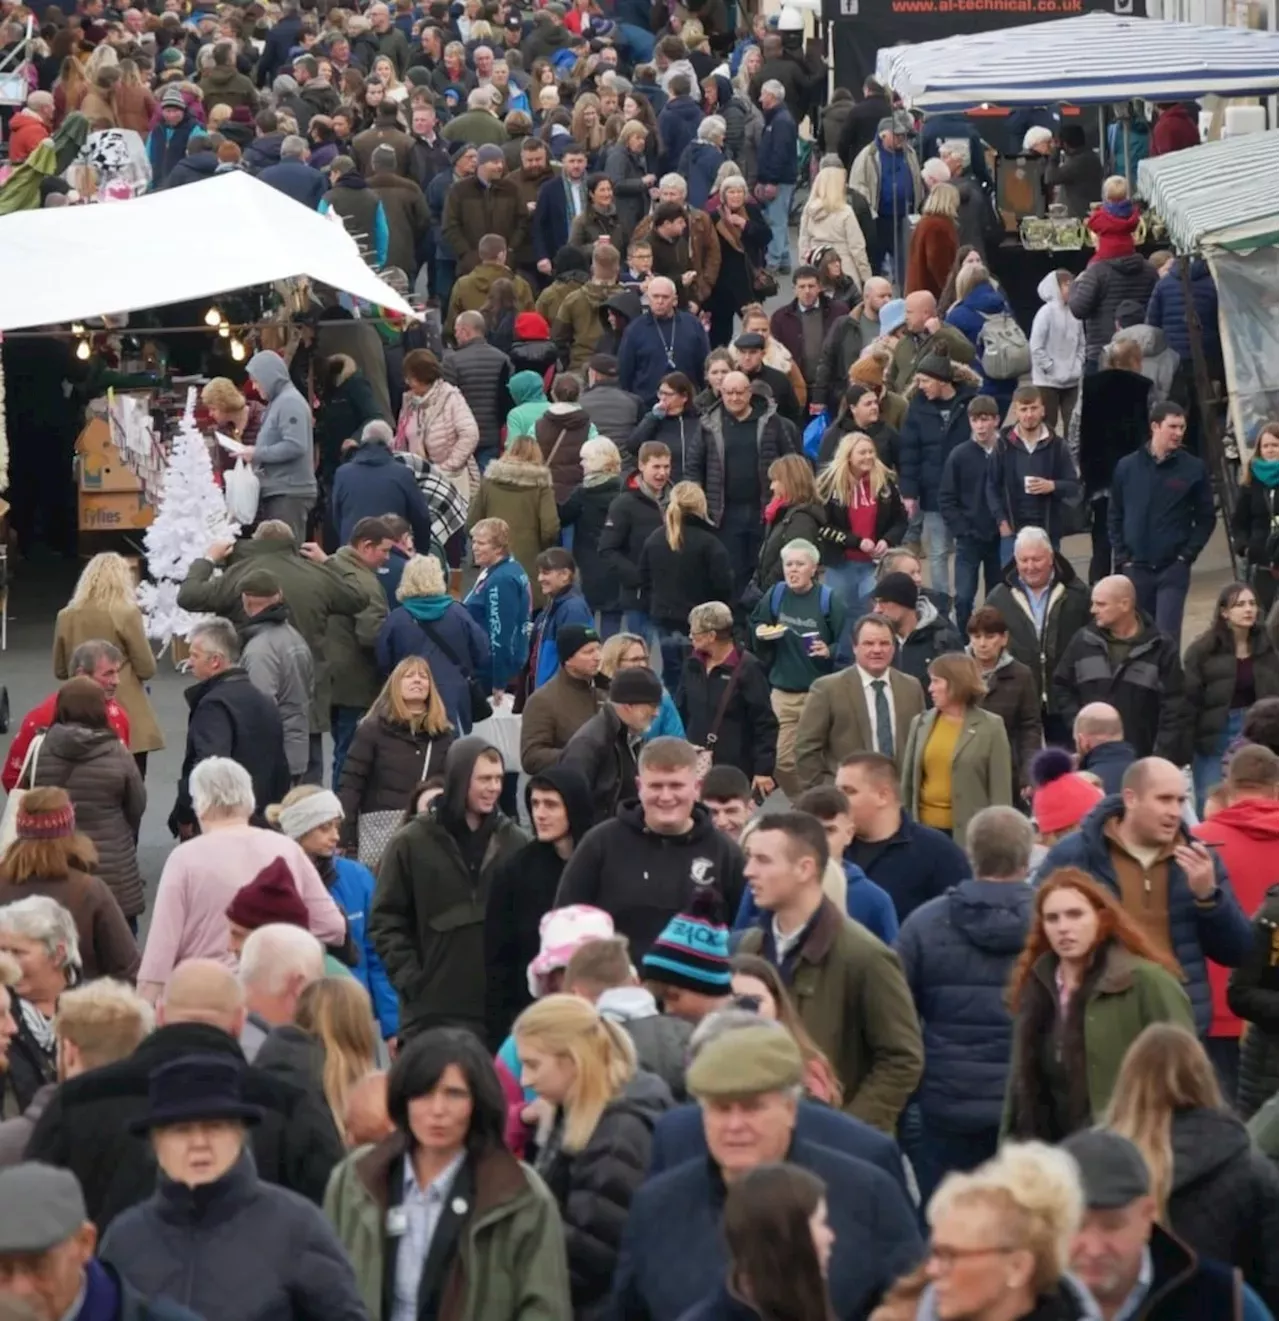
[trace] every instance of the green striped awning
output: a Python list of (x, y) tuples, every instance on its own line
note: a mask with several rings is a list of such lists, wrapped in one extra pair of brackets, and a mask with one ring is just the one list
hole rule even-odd
[(1275, 246), (1280, 239), (1280, 129), (1230, 138), (1142, 161), (1138, 171), (1138, 193), (1165, 221), (1175, 249), (1182, 253), (1213, 247), (1233, 249)]

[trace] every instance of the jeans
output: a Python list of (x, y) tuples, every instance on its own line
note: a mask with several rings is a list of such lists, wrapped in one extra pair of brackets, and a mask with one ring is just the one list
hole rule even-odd
[(1194, 753), (1192, 767), (1197, 813), (1203, 820), (1205, 800), (1210, 790), (1223, 781), (1222, 759), (1228, 745), (1242, 731), (1244, 709), (1236, 708), (1229, 711), (1226, 724), (1216, 740), (1214, 748), (1210, 753)]
[(965, 633), (967, 622), (976, 602), (979, 574), (981, 570), (984, 582), (984, 597), (989, 595), (1001, 578), (1002, 557), (1001, 552), (1002, 540), (988, 541), (973, 537), (961, 536), (956, 539), (955, 564), (955, 590), (956, 620), (961, 633)]
[(944, 1177), (952, 1171), (969, 1172), (995, 1155), (998, 1143), (998, 1129), (956, 1132), (940, 1128), (927, 1116), (922, 1116), (921, 1130), (913, 1144), (911, 1158), (919, 1189), (922, 1207), (926, 1205)]
[(1153, 617), (1158, 629), (1170, 637), (1180, 649), (1184, 609), (1190, 581), (1190, 565), (1180, 560), (1158, 570), (1139, 564), (1128, 564), (1123, 571), (1134, 585), (1139, 609)]
[(876, 576), (876, 565), (869, 561), (844, 560), (841, 564), (824, 568), (822, 580), (843, 602), (849, 619), (853, 620), (870, 611), (869, 598), (874, 587)]
[(922, 532), (926, 543), (930, 574), (930, 586), (934, 591), (951, 597), (949, 557), (954, 548), (954, 543), (941, 513), (936, 511), (924, 511), (922, 515)]
[(658, 639), (662, 662), (662, 671), (661, 676), (664, 686), (674, 699), (679, 688), (683, 666), (692, 649), (690, 641), (685, 632), (661, 625), (658, 629)]
[(339, 787), (343, 764), (356, 729), (365, 712), (362, 708), (346, 706), (330, 706), (330, 731), (333, 742), (333, 758), (331, 786), (335, 793)]
[(437, 256), (435, 264), (435, 283), (431, 290), (432, 294), (438, 301), (442, 314), (447, 309), (451, 291), (457, 277), (457, 262), (453, 259), (445, 259)]
[(1088, 578), (1090, 586), (1095, 585), (1101, 578), (1112, 575), (1114, 571), (1114, 554), (1108, 524), (1109, 497), (1106, 493), (1093, 497), (1091, 504), (1091, 522), (1090, 533), (1092, 550)]
[(772, 232), (765, 259), (766, 266), (771, 269), (789, 269), (791, 264), (789, 237), (789, 217), (791, 202), (795, 189), (795, 184), (776, 184), (776, 196), (763, 207), (763, 215)]
[(645, 611), (637, 609), (628, 609), (623, 616), (623, 631), (635, 634), (643, 638), (650, 650), (657, 639), (657, 630), (656, 626)]
[(607, 640), (623, 630), (623, 615), (621, 611), (602, 611), (598, 612), (599, 625), (598, 630), (602, 642)]

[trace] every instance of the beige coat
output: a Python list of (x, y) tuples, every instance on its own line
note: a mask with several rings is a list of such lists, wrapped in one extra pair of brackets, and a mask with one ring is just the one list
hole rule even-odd
[[(971, 707), (956, 745), (951, 767), (952, 835), (962, 846), (969, 822), (980, 810), (993, 805), (1012, 806), (1012, 756), (1003, 718), (976, 707)], [(919, 794), (923, 771), (924, 750), (939, 713), (931, 708), (914, 719), (906, 738), (906, 746), (901, 767), (903, 808), (912, 818), (918, 818)]]
[(470, 505), (467, 524), (469, 530), (481, 519), (493, 517), (504, 519), (510, 530), (510, 554), (523, 568), (530, 581), (534, 608), (542, 608), (543, 596), (536, 577), (536, 561), (539, 553), (558, 543), (560, 526), (550, 470), (545, 465), (499, 458), (489, 463), (478, 491)]
[(59, 681), (71, 678), (70, 659), (75, 649), (86, 641), (101, 640), (114, 644), (124, 656), (116, 699), (125, 710), (130, 722), (130, 751), (136, 753), (157, 751), (165, 746), (165, 740), (143, 685), (156, 674), (156, 661), (146, 637), (141, 614), (136, 608), (105, 610), (100, 608), (67, 606), (57, 614), (53, 652), (53, 670)]
[[(809, 691), (797, 726), (795, 748), (797, 776), (803, 789), (831, 782), (843, 758), (854, 753), (875, 750), (874, 730), (857, 668), (852, 666), (836, 674), (819, 678)], [(896, 763), (901, 771), (904, 750), (912, 723), (924, 708), (923, 690), (916, 679), (891, 668), (887, 673), (894, 713)]]
[(799, 230), (799, 251), (803, 261), (808, 253), (821, 246), (830, 246), (835, 250), (841, 261), (843, 272), (855, 278), (861, 288), (872, 276), (864, 235), (852, 207), (846, 204), (835, 212), (830, 212), (817, 200), (811, 198), (802, 211)]

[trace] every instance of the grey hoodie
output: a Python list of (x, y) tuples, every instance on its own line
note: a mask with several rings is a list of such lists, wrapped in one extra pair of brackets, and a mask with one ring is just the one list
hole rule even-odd
[(269, 404), (255, 443), (253, 466), (261, 481), (260, 497), (286, 496), (314, 500), (317, 494), (311, 412), (306, 400), (292, 383), (285, 362), (276, 353), (264, 350), (257, 353), (249, 360), (246, 371)]
[(1132, 341), (1138, 344), (1143, 354), (1141, 373), (1153, 382), (1155, 392), (1154, 397), (1158, 399), (1168, 399), (1171, 394), (1173, 382), (1180, 363), (1180, 355), (1167, 345), (1163, 330), (1149, 325), (1140, 324), (1116, 332), (1111, 342)]

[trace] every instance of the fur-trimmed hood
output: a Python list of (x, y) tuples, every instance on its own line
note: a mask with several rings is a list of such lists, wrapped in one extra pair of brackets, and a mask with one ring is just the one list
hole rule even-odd
[[(980, 391), (983, 387), (983, 380), (979, 373), (968, 365), (952, 362), (953, 383), (958, 390), (967, 387)], [(903, 392), (903, 397), (909, 399), (916, 393), (917, 388), (914, 376)]]
[(545, 465), (500, 458), (490, 462), (485, 469), (484, 476), (486, 480), (509, 486), (528, 488), (550, 487), (552, 479), (550, 471)]
[(327, 360), (327, 384), (329, 392), (346, 383), (355, 373), (358, 369), (356, 362), (350, 357), (344, 354), (333, 354)]

